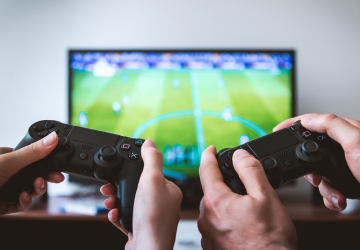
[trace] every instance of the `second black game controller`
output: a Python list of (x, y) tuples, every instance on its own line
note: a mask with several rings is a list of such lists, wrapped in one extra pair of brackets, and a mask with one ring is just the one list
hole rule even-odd
[(0, 200), (7, 203), (17, 203), (21, 192), (26, 191), (30, 193), (33, 191), (33, 183), (36, 178), (43, 176), (52, 171), (59, 171), (95, 179), (114, 184), (117, 189), (117, 197), (116, 206), (119, 211), (120, 223), (127, 231), (132, 232), (132, 220), (134, 200), (141, 173), (142, 173), (144, 164), (141, 157), (141, 150), (144, 140), (131, 138), (76, 126), (61, 123), (56, 121), (45, 120), (37, 122), (30, 126), (28, 132), (20, 143), (16, 146), (15, 151), (33, 143), (41, 139), (53, 131), (58, 134), (58, 145), (47, 157), (31, 164), (21, 170), (7, 181), (4, 185), (0, 187)]
[(271, 185), (275, 189), (284, 184), (310, 173), (319, 173), (331, 185), (342, 193), (346, 198), (355, 199), (360, 198), (360, 183), (352, 174), (346, 161), (344, 151), (339, 143), (330, 138), (327, 134), (322, 134), (310, 131), (303, 127), (299, 120), (291, 126), (246, 143), (234, 148), (229, 148), (218, 151), (217, 158), (224, 181), (230, 188), (234, 192), (242, 195), (246, 194), (246, 190), (238, 175), (233, 167), (232, 158), (233, 153), (238, 149), (244, 149), (260, 161), (265, 171), (267, 177)]

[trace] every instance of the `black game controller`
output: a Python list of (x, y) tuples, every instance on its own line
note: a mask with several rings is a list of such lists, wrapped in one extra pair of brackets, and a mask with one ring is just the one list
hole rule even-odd
[(144, 164), (141, 157), (141, 150), (144, 140), (140, 139), (135, 139), (66, 124), (55, 121), (44, 120), (31, 125), (26, 135), (13, 151), (15, 151), (30, 144), (39, 140), (54, 131), (58, 134), (58, 144), (54, 151), (46, 157), (24, 168), (12, 177), (0, 189), (0, 200), (9, 203), (17, 203), (21, 192), (25, 191), (29, 192), (33, 191), (33, 183), (36, 178), (43, 176), (51, 171), (59, 171), (82, 176), (89, 178), (93, 178), (114, 184), (117, 188), (117, 199), (116, 206), (119, 211), (120, 222), (125, 229), (132, 233), (132, 220), (134, 200), (141, 173), (142, 173)]
[(247, 151), (261, 162), (270, 183), (274, 189), (286, 183), (310, 173), (318, 173), (324, 177), (331, 185), (342, 193), (346, 198), (355, 199), (360, 198), (360, 184), (351, 172), (346, 162), (344, 152), (340, 144), (333, 140), (326, 134), (322, 134), (310, 131), (303, 127), (299, 120), (292, 126), (267, 135), (234, 148), (224, 149), (218, 152), (217, 158), (224, 181), (230, 188), (234, 192), (242, 195), (246, 194), (246, 190), (235, 170), (232, 163), (232, 155), (238, 149), (243, 149)]

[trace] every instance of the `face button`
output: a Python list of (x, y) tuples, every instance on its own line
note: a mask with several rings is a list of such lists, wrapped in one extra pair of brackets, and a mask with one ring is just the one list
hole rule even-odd
[(129, 159), (134, 160), (135, 160), (139, 159), (139, 155), (140, 154), (132, 153), (128, 155)]
[(311, 136), (311, 132), (307, 130), (306, 132), (305, 130), (302, 134), (302, 136), (305, 138), (309, 138), (307, 137)]
[(287, 167), (292, 167), (294, 164), (292, 160), (286, 160), (285, 163), (285, 165), (289, 166)]
[(39, 132), (44, 130), (44, 127), (42, 126), (43, 125), (37, 124), (33, 127), (33, 129), (35, 132)]
[(117, 152), (115, 148), (111, 146), (103, 146), (99, 151), (100, 160), (104, 161), (105, 162), (111, 162), (115, 160), (117, 155)]
[(122, 144), (120, 148), (124, 151), (129, 151), (131, 149), (131, 145), (127, 143), (123, 143), (125, 144)]
[(82, 160), (86, 160), (88, 158), (88, 154), (86, 152), (82, 152), (79, 156), (80, 159)]
[(48, 136), (48, 131), (45, 130), (40, 132), (39, 131), (38, 135), (40, 138), (45, 137), (47, 134)]
[(325, 141), (327, 139), (327, 135), (326, 135), (322, 134), (324, 135), (319, 135), (317, 139), (320, 141)]
[(278, 165), (276, 160), (272, 158), (268, 157), (267, 157), (262, 160), (262, 164), (266, 173), (268, 173), (272, 174), (277, 172), (278, 170)]
[(314, 141), (305, 141), (302, 145), (301, 147), (302, 153), (306, 155), (307, 156), (314, 156), (318, 155), (319, 151), (319, 145)]
[(58, 136), (58, 144), (56, 148), (61, 151), (65, 151), (68, 147), (70, 143), (69, 139), (65, 136)]
[(227, 155), (230, 160), (232, 160), (232, 157), (234, 152), (229, 152)]
[(52, 128), (54, 129), (50, 129), (49, 132), (49, 133), (54, 132), (57, 134), (59, 134), (59, 129), (57, 128)]
[(48, 121), (47, 123), (46, 121), (45, 128), (49, 129), (53, 127), (54, 125), (54, 123), (50, 121)]
[(134, 143), (137, 147), (141, 147), (143, 145), (144, 141), (145, 140), (139, 139), (134, 142)]
[(70, 126), (71, 125), (65, 124), (64, 127), (66, 129), (68, 129)]

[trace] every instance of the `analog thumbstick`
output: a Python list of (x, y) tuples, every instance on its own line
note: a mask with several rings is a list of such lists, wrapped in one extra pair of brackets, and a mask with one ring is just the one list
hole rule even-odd
[(117, 152), (115, 148), (111, 146), (104, 146), (99, 150), (99, 154), (100, 160), (101, 160), (105, 162), (111, 162), (115, 160), (117, 155)]
[(262, 164), (266, 173), (273, 174), (278, 172), (279, 168), (279, 166), (277, 162), (274, 158), (268, 157), (267, 157), (262, 160)]
[(306, 142), (302, 143), (301, 149), (303, 154), (305, 154), (307, 156), (315, 156), (319, 154), (319, 146), (316, 142), (312, 141), (304, 141)]
[(70, 143), (69, 139), (65, 136), (60, 136), (62, 135), (58, 136), (58, 142), (57, 149), (59, 149), (61, 151), (65, 151), (68, 147)]

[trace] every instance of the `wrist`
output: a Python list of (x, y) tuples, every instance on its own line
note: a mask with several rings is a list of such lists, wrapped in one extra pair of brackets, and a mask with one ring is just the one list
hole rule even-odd
[(145, 249), (154, 250), (168, 250), (173, 249), (173, 248), (175, 241), (175, 234), (173, 237), (168, 234), (153, 234), (150, 232), (143, 234), (138, 234), (131, 239), (131, 243), (129, 241), (125, 248), (127, 250), (141, 250)]
[(143, 239), (135, 241), (133, 240), (132, 239), (131, 243), (128, 243), (125, 248), (125, 250), (141, 250), (145, 249), (152, 250), (168, 250), (173, 249), (173, 243), (172, 246), (171, 246), (164, 244), (160, 243), (162, 242), (151, 240), (146, 239)]
[(272, 244), (268, 247), (265, 249), (272, 250), (298, 250), (298, 246), (297, 248), (296, 244), (289, 244), (291, 243), (284, 244), (274, 243), (276, 244)]

